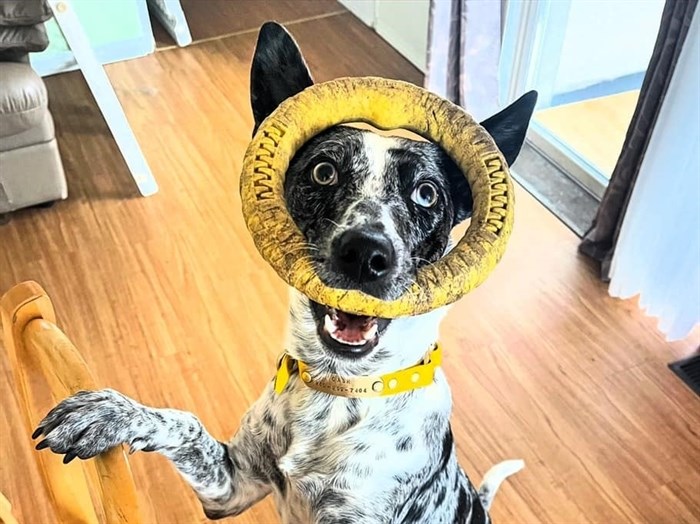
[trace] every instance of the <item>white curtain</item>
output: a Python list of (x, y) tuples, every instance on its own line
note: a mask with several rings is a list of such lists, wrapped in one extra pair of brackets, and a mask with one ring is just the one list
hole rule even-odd
[(621, 298), (628, 298), (639, 295), (641, 306), (648, 314), (659, 318), (659, 327), (670, 341), (686, 337), (700, 320), (700, 94), (700, 13), (696, 12), (647, 149), (622, 225), (611, 268), (610, 295)]

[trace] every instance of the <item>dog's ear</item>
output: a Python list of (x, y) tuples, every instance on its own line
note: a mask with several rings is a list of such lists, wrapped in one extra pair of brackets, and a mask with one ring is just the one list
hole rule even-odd
[(509, 166), (516, 160), (521, 149), (537, 99), (537, 91), (530, 91), (498, 113), (485, 120), (481, 124), (490, 134), (503, 154)]
[[(503, 154), (509, 166), (515, 161), (521, 149), (537, 99), (537, 91), (530, 91), (521, 97), (509, 106), (486, 120), (481, 124), (490, 134)], [(473, 197), (469, 186), (465, 177), (453, 162), (445, 154), (444, 169), (447, 174), (454, 208), (454, 226), (471, 216), (473, 207)]]
[(300, 50), (294, 40), (284, 27), (275, 22), (266, 22), (260, 30), (252, 62), (250, 84), (252, 109), (255, 123), (254, 133), (265, 118), (275, 110), (280, 103), (314, 83)]

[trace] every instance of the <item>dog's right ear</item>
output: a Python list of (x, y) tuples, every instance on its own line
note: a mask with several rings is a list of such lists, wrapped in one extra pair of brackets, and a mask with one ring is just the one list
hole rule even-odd
[(537, 101), (538, 95), (536, 91), (530, 91), (498, 113), (480, 123), (491, 135), (503, 154), (509, 166), (513, 164), (517, 158), (523, 145), (531, 118)]
[(265, 118), (275, 110), (280, 103), (313, 84), (309, 70), (301, 53), (295, 41), (283, 26), (275, 22), (267, 22), (260, 29), (252, 63), (250, 85), (252, 109), (255, 123), (253, 134)]

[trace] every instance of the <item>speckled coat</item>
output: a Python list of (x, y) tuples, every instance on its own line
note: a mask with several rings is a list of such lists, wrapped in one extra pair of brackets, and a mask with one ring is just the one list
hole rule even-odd
[[(475, 489), (457, 462), (449, 421), (452, 407), (450, 389), (439, 367), (432, 385), (393, 396), (351, 399), (311, 390), (294, 375), (280, 394), (274, 393), (272, 367), (269, 384), (242, 420), (239, 430), (227, 444), (214, 440), (194, 415), (176, 410), (147, 407), (113, 390), (81, 392), (59, 403), (40, 423), (33, 438), (44, 437), (36, 447), (65, 455), (64, 461), (89, 458), (124, 443), (134, 450), (156, 451), (169, 459), (193, 489), (210, 519), (237, 515), (268, 495), (273, 495), (283, 524), (488, 523), (488, 509), (500, 482), (523, 467), (521, 461), (505, 461), (488, 471), (479, 489)], [(397, 261), (393, 277), (363, 291), (387, 298), (411, 280), (415, 268), (438, 259), (448, 249), (450, 228), (468, 215), (472, 198), (461, 174), (451, 175), (441, 152), (430, 144), (376, 137), (372, 133), (333, 128), (311, 140), (292, 162), (287, 174), (298, 181), (285, 187), (289, 211), (316, 251), (319, 273), (333, 284), (341, 286), (328, 262), (334, 234), (369, 219), (378, 224), (395, 247)], [(323, 338), (323, 324), (309, 298), (292, 290), (286, 351), (294, 358), (305, 362), (317, 377), (381, 375), (416, 365), (437, 339), (444, 308), (420, 316), (381, 320), (379, 333), (361, 358), (350, 358), (333, 350)], [(256, 126), (284, 99), (307, 86), (312, 81), (297, 46), (281, 26), (267, 23), (261, 31), (253, 65), (252, 96)], [(491, 133), (510, 164), (520, 150), (536, 98), (528, 95), (482, 124)], [(319, 154), (336, 161), (336, 168), (350, 179), (331, 194), (309, 185), (304, 166)], [(442, 197), (441, 205), (420, 211), (410, 200), (410, 188), (428, 178)], [(450, 362), (448, 346), (444, 362)]]

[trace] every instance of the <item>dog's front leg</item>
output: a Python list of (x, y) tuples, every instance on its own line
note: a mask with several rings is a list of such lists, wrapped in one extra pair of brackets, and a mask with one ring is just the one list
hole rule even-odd
[(98, 391), (84, 391), (67, 398), (54, 407), (40, 423), (33, 437), (44, 435), (45, 439), (37, 444), (37, 449), (50, 448), (54, 453), (65, 454), (63, 462), (67, 463), (77, 457), (86, 460), (121, 444), (127, 444), (132, 451), (156, 451), (169, 458), (198, 495), (208, 518), (217, 518), (240, 513), (269, 493), (271, 489), (268, 480), (258, 473), (266, 468), (259, 463), (264, 455), (257, 448), (256, 440), (250, 436), (251, 431), (244, 425), (230, 444), (224, 444), (211, 437), (197, 418), (190, 413), (171, 409), (158, 409), (144, 406), (113, 390), (107, 389)]

